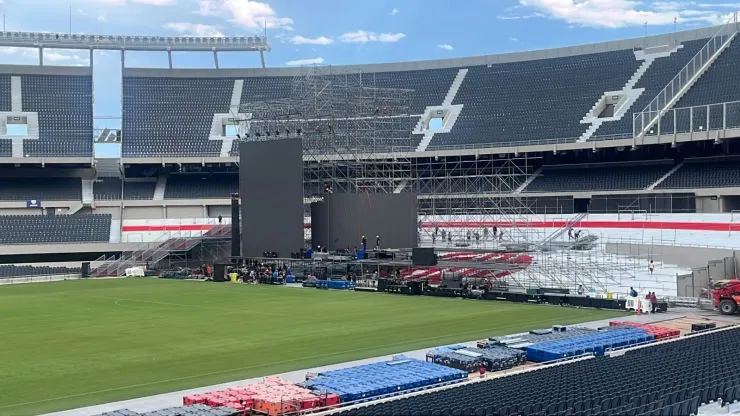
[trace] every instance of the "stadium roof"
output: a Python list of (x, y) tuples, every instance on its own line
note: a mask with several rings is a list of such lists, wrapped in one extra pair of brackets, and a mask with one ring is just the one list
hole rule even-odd
[(94, 49), (144, 51), (271, 51), (266, 37), (176, 37), (154, 36), (123, 36), (51, 33), (33, 32), (0, 32), (0, 46), (13, 47), (76, 49)]

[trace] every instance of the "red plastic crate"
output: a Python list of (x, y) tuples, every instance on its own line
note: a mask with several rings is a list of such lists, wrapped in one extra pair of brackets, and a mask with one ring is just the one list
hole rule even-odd
[(183, 397), (183, 405), (187, 406), (205, 403), (206, 399), (207, 398), (201, 395), (189, 395)]

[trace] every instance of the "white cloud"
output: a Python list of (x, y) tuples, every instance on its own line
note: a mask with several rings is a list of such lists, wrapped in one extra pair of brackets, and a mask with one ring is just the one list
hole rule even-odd
[(285, 63), (285, 65), (290, 66), (314, 65), (318, 64), (322, 64), (325, 60), (321, 57), (317, 57), (319, 58), (314, 58), (297, 60), (289, 61)]
[(171, 22), (163, 25), (163, 28), (175, 31), (184, 36), (201, 37), (224, 37), (225, 35), (215, 26), (185, 22)]
[(293, 36), (290, 40), (290, 42), (297, 45), (302, 44), (323, 45), (327, 45), (332, 44), (335, 40), (322, 36), (314, 38), (308, 38), (301, 36)]
[(227, 19), (233, 23), (252, 30), (267, 28), (280, 28), (288, 30), (292, 30), (291, 26), (294, 21), (290, 18), (278, 16), (269, 4), (250, 0), (198, 0), (199, 9), (195, 13), (205, 16), (218, 16)]
[(509, 40), (516, 43), (519, 42), (519, 39), (515, 37), (509, 37)]
[[(89, 62), (88, 54), (81, 52), (73, 52), (44, 49), (44, 62), (55, 63), (62, 63), (69, 66), (76, 66), (87, 65)], [(0, 47), (0, 54), (9, 57), (14, 57), (13, 61), (21, 63), (38, 63), (38, 50), (33, 48)]]
[(452, 46), (448, 44), (439, 44), (438, 46), (439, 48), (451, 51), (454, 50), (453, 46)]
[[(393, 8), (391, 12), (391, 15), (395, 15), (399, 13), (399, 10), (397, 8)], [(2, 1), (3, 0), (0, 0), (0, 4)]]
[(533, 14), (499, 16), (498, 19), (522, 19), (534, 17), (546, 17), (565, 21), (571, 25), (610, 28), (617, 28), (631, 26), (641, 26), (646, 23), (651, 26), (669, 25), (674, 23), (674, 19), (679, 23), (691, 23), (718, 24), (726, 21), (727, 13), (709, 9), (728, 8), (733, 7), (732, 3), (713, 4), (709, 3), (699, 3), (692, 1), (657, 1), (650, 3), (633, 0), (519, 0), (520, 6), (534, 10)]
[(405, 33), (397, 33), (393, 34), (389, 33), (380, 33), (370, 32), (362, 30), (358, 30), (358, 31), (346, 33), (340, 36), (341, 41), (347, 43), (359, 43), (378, 42), (391, 43), (396, 42), (406, 37)]

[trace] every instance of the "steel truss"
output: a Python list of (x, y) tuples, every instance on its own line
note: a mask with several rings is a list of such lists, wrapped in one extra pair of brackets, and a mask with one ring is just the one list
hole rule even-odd
[(401, 154), (389, 164), (375, 161), (374, 154), (399, 149), (412, 150), (412, 122), (409, 112), (413, 89), (382, 88), (374, 86), (374, 77), (368, 77), (358, 70), (341, 70), (330, 66), (309, 68), (292, 80), (290, 98), (267, 101), (241, 103), (239, 110), (240, 122), (239, 135), (243, 141), (270, 140), (298, 137), (302, 139), (304, 154), (304, 180), (307, 196), (317, 195), (326, 190), (334, 192), (395, 192), (399, 179), (410, 174), (410, 163), (405, 154)]

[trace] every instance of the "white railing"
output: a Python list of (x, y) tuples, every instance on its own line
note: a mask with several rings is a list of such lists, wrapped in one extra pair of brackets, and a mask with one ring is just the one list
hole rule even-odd
[(670, 105), (675, 97), (685, 92), (697, 73), (701, 72), (705, 65), (718, 53), (737, 31), (737, 13), (734, 13), (728, 20), (709, 40), (700, 50), (657, 95), (642, 111), (633, 114), (633, 137), (640, 137), (653, 126), (658, 119), (660, 114)]

